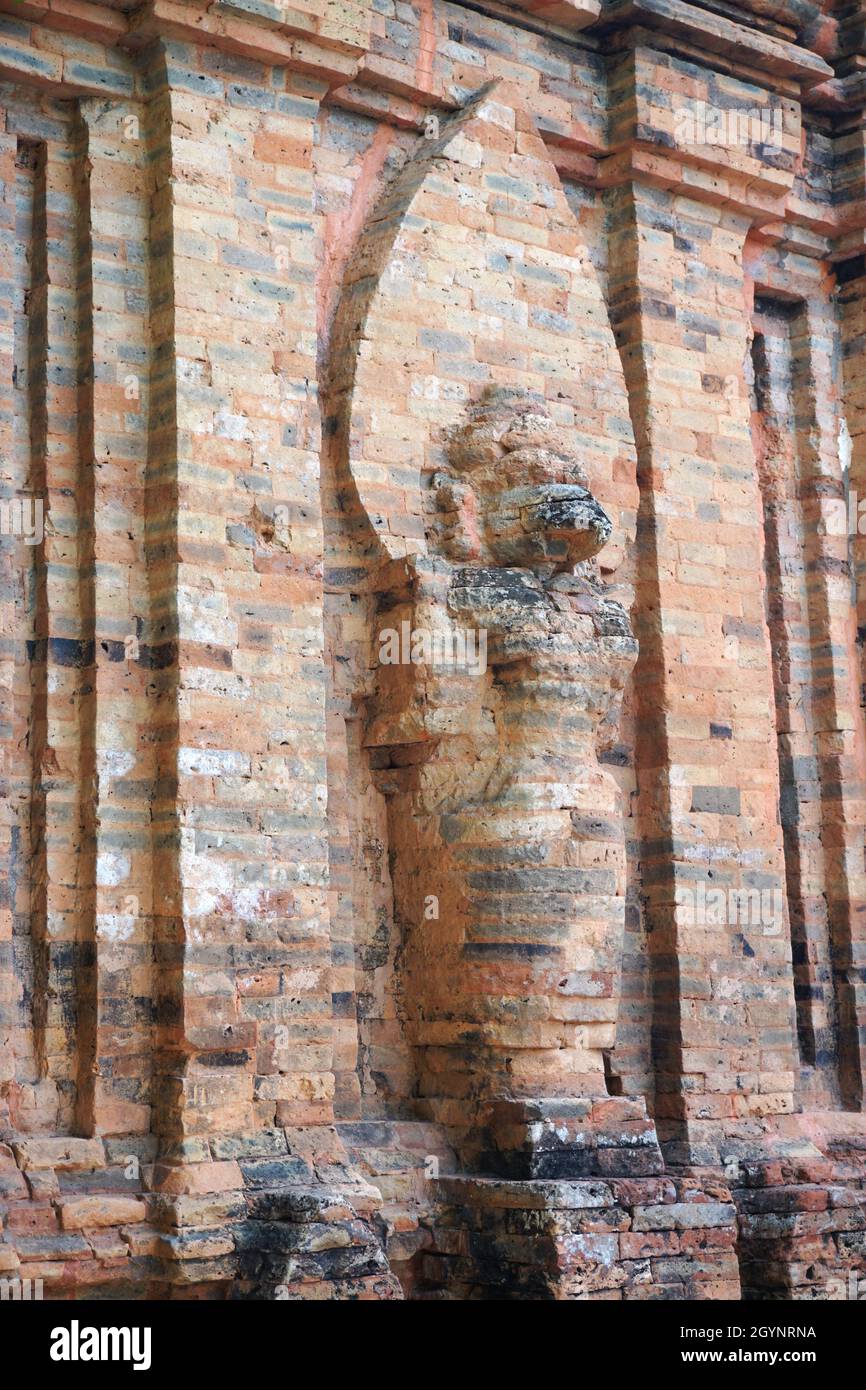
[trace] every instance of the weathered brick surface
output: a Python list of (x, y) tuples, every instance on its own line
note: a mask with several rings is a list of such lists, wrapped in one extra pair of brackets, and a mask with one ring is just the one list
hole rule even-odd
[(618, 1192), (618, 1183), (561, 1183), (534, 1181), (509, 1184), (482, 1179), (443, 1180), (443, 1211), (434, 1230), (434, 1248), (422, 1256), (422, 1296), (444, 1286), (451, 1297), (475, 1299), (505, 1298), (617, 1300), (738, 1298), (740, 1286), (736, 1254), (735, 1210), (729, 1201), (710, 1200), (697, 1184), (667, 1182), (662, 1194), (652, 1180), (642, 1192), (639, 1181)]
[[(808, 0), (709, 8), (676, 0), (533, 0), (488, 14), (443, 0), (111, 4), (18, 0), (0, 12), (0, 742), (0, 1272), (45, 1281), (47, 1297), (252, 1298), (827, 1298), (864, 1274), (866, 996), (864, 638), (866, 242), (862, 23)], [(384, 663), (381, 633), (485, 633), (484, 668), (439, 671), (433, 658)], [(767, 921), (745, 910), (764, 895), (780, 906)]]

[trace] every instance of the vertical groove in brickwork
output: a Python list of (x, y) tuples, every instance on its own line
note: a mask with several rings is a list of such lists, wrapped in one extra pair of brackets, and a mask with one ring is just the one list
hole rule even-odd
[(632, 679), (636, 712), (635, 767), (637, 780), (638, 884), (646, 921), (652, 1014), (651, 1048), (660, 1132), (667, 1137), (681, 1137), (685, 1119), (679, 1082), (682, 1071), (682, 1039), (679, 1009), (679, 947), (674, 897), (676, 877), (672, 853), (672, 815), (668, 778), (669, 755), (665, 711), (669, 706), (659, 578), (658, 528), (664, 524), (656, 510), (658, 476), (654, 469), (653, 415), (641, 312), (639, 218), (631, 191), (623, 188), (612, 195), (613, 244), (610, 256), (610, 315), (623, 366), (638, 457), (637, 478), (640, 497), (637, 516), (634, 623), (640, 651)]
[(865, 852), (866, 732), (858, 711), (858, 656), (851, 612), (851, 560), (848, 537), (827, 526), (824, 511), (825, 496), (844, 493), (840, 454), (840, 384), (837, 365), (838, 327), (833, 308), (822, 285), (822, 295), (809, 297), (795, 321), (794, 352), (795, 405), (799, 440), (808, 473), (803, 491), (806, 556), (810, 578), (810, 608), (813, 614), (813, 674), (817, 693), (816, 750), (819, 772), (827, 872), (828, 929), (830, 933), (831, 988), (837, 1013), (838, 1090), (845, 1109), (862, 1110), (866, 1075), (866, 1040), (862, 1028), (862, 970), (866, 939), (866, 878)]
[(76, 214), (75, 275), (77, 314), (78, 467), (76, 484), (77, 524), (76, 566), (79, 578), (79, 632), (80, 688), (78, 703), (78, 729), (77, 848), (75, 878), (77, 930), (75, 979), (77, 1028), (76, 1129), (81, 1134), (94, 1132), (95, 1077), (98, 1065), (96, 1032), (99, 990), (96, 938), (96, 852), (98, 827), (96, 761), (97, 715), (96, 601), (96, 461), (94, 447), (94, 310), (89, 153), (87, 128), (79, 108), (73, 128)]
[[(4, 1087), (15, 1076), (16, 1058), (27, 1044), (26, 1029), (18, 1027), (20, 994), (26, 987), (27, 969), (16, 946), (19, 938), (17, 917), (27, 899), (22, 867), (26, 864), (27, 810), (29, 803), (29, 777), (26, 754), (21, 747), (22, 676), (26, 671), (22, 642), (25, 598), (20, 574), (18, 546), (13, 536), (0, 535), (0, 744), (4, 757), (4, 791), (9, 813), (0, 820), (0, 1082)], [(15, 334), (16, 279), (20, 245), (16, 223), (17, 185), (15, 164), (16, 146), (15, 137), (0, 132), (0, 494), (4, 498), (15, 494), (19, 483), (20, 467), (15, 446), (15, 427), (18, 413), (14, 387), (16, 351)], [(0, 1117), (5, 1118), (5, 1105), (0, 1105)]]
[[(25, 1089), (24, 1111), (35, 1107), (34, 1123), (55, 1123), (62, 1132), (73, 1126), (77, 1069), (77, 1015), (79, 984), (77, 849), (79, 843), (78, 806), (77, 668), (80, 650), (78, 614), (78, 568), (73, 552), (76, 545), (74, 449), (75, 432), (74, 379), (75, 310), (69, 272), (74, 247), (66, 131), (61, 123), (53, 141), (25, 134), (19, 138), (17, 156), (19, 258), (17, 284), (15, 395), (19, 398), (16, 444), (18, 490), (42, 503), (44, 532), (38, 545), (21, 547), (16, 582), (21, 608), (13, 624), (15, 650), (14, 739), (19, 816), (15, 852), (17, 948), (23, 986), (22, 1025), (30, 1040), (19, 1045), (18, 1081)], [(25, 132), (39, 124), (25, 108), (16, 121)]]
[[(29, 910), (32, 963), (32, 1011), (36, 1076), (40, 1079), (53, 1068), (49, 1060), (56, 1050), (48, 1032), (60, 1023), (56, 1009), (51, 1002), (64, 971), (57, 965), (49, 934), (48, 907), (48, 836), (46, 774), (48, 735), (48, 650), (49, 624), (47, 574), (47, 541), (44, 537), (34, 551), (29, 607), (32, 619), (27, 628), (30, 657), (29, 722), (28, 739), (31, 761), (29, 842)], [(44, 498), (46, 534), (51, 521), (47, 453), (47, 360), (48, 343), (46, 190), (47, 152), (44, 146), (32, 146), (22, 164), (31, 169), (28, 192), (30, 205), (26, 307), (23, 320), (27, 414), (27, 492)]]
[(144, 547), (148, 578), (149, 624), (144, 632), (153, 706), (151, 716), (155, 753), (152, 819), (154, 886), (152, 917), (154, 964), (154, 1098), (153, 1127), (165, 1147), (181, 1135), (177, 1091), (183, 1063), (178, 1047), (183, 1021), (183, 960), (180, 876), (180, 822), (177, 798), (177, 750), (179, 737), (177, 584), (178, 441), (175, 336), (174, 258), (170, 147), (172, 115), (163, 59), (157, 50), (151, 56), (148, 76), (156, 91), (145, 109), (145, 140), (150, 171), (151, 204), (148, 231), (148, 277), (150, 321), (148, 442), (144, 513)]
[[(44, 555), (44, 598), (38, 596), (34, 674), (39, 687), (32, 697), (37, 728), (34, 755), (38, 788), (34, 803), (44, 794), (46, 957), (46, 1074), (57, 1089), (59, 1126), (67, 1132), (77, 1126), (76, 1093), (80, 1077), (79, 1020), (78, 1009), (87, 948), (81, 937), (88, 908), (82, 809), (92, 789), (82, 783), (82, 699), (86, 699), (86, 667), (92, 660), (87, 631), (86, 574), (82, 575), (82, 481), (78, 455), (78, 311), (76, 279), (77, 248), (73, 142), (67, 125), (60, 138), (45, 142), (44, 195), (37, 189), (34, 242), (41, 238), (43, 265), (34, 276), (33, 309), (45, 326), (35, 333), (31, 388), (38, 393), (34, 458), (44, 473), (46, 508)], [(40, 218), (44, 218), (44, 234), (35, 232)]]
[(839, 460), (833, 353), (835, 327), (821, 295), (792, 304), (763, 299), (759, 305), (755, 381), (760, 427), (756, 432), (770, 564), (769, 618), (773, 639), (782, 798), (781, 817), (786, 842), (797, 1011), (802, 1059), (809, 1069), (802, 1078), (812, 1104), (839, 1104), (858, 1110), (862, 1102), (862, 1062), (858, 1034), (855, 970), (863, 892), (862, 842), (863, 734), (856, 717), (856, 653), (850, 628), (847, 526), (827, 526), (827, 504), (844, 508), (844, 487)]
[[(862, 734), (866, 709), (866, 521), (866, 388), (866, 261), (861, 257), (845, 263), (846, 273), (836, 295), (842, 343), (841, 355), (845, 417), (851, 442), (850, 466), (847, 492), (856, 504), (856, 524), (849, 538), (855, 600), (856, 644), (858, 659), (851, 679), (857, 682), (859, 694), (859, 729)], [(860, 940), (852, 944), (851, 995), (856, 1016), (856, 1038), (861, 1057), (866, 1044), (866, 947)], [(861, 845), (858, 863), (863, 866), (863, 849)]]
[[(51, 1035), (66, 1122), (78, 1133), (86, 1122), (81, 1112), (83, 1085), (92, 1064), (89, 1039), (94, 951), (94, 845), (93, 840), (95, 739), (93, 725), (93, 467), (88, 449), (87, 394), (90, 309), (80, 292), (84, 248), (81, 241), (82, 206), (80, 129), (74, 116), (61, 147), (49, 144), (46, 171), (47, 244), (46, 323), (47, 327), (46, 462), (51, 521), (46, 533), (47, 630), (46, 741), (43, 763), (47, 796), (47, 911), (53, 958), (56, 942), (58, 979), (50, 985), (57, 1016)], [(79, 412), (84, 410), (85, 422), (79, 428)]]
[(842, 489), (838, 442), (837, 384), (833, 373), (836, 327), (823, 294), (804, 303), (791, 322), (792, 392), (803, 511), (804, 552), (807, 572), (811, 668), (814, 693), (813, 740), (817, 766), (825, 876), (830, 975), (827, 988), (830, 1015), (835, 1025), (831, 1056), (835, 1053), (838, 1092), (846, 1108), (861, 1109), (863, 1101), (864, 1055), (858, 1038), (856, 956), (863, 949), (864, 881), (863, 846), (864, 736), (857, 717), (856, 651), (851, 639), (848, 539), (828, 531), (821, 507), (831, 488)]
[(777, 410), (787, 408), (786, 390), (790, 390), (790, 357), (787, 324), (783, 317), (781, 371), (774, 359), (780, 352), (778, 336), (755, 332), (752, 348), (756, 418), (753, 432), (764, 519), (764, 560), (767, 583), (767, 618), (772, 650), (780, 774), (781, 814), (786, 870), (786, 887), (792, 946), (797, 1029), (801, 1060), (808, 1066), (815, 1067), (817, 1048), (813, 992), (819, 988), (814, 979), (819, 969), (827, 970), (826, 950), (818, 957), (821, 936), (826, 949), (826, 920), (813, 920), (827, 904), (809, 894), (810, 855), (821, 856), (819, 830), (807, 823), (805, 810), (809, 789), (796, 775), (797, 733), (792, 728), (795, 707), (808, 695), (808, 688), (796, 680), (796, 644), (803, 634), (796, 629), (797, 608), (785, 598), (796, 572), (799, 599), (805, 608), (803, 563), (786, 552), (792, 541), (799, 550), (799, 509), (794, 472), (792, 423), (789, 417), (779, 421)]
[[(153, 894), (152, 825), (146, 806), (156, 764), (150, 717), (158, 701), (147, 696), (150, 604), (146, 574), (144, 523), (147, 461), (143, 435), (148, 409), (148, 341), (145, 254), (149, 188), (137, 106), (81, 102), (79, 117), (79, 302), (83, 330), (79, 346), (81, 493), (90, 513), (79, 566), (86, 577), (90, 667), (82, 733), (83, 782), (92, 792), (83, 808), (82, 864), (86, 879), (81, 1016), (83, 1021), (79, 1124), (86, 1132), (138, 1133), (149, 1124), (153, 974), (151, 898)], [(125, 192), (121, 212), (117, 212), (117, 186)]]
[[(31, 735), (31, 664), (27, 657), (32, 648), (35, 592), (40, 550), (10, 536), (0, 539), (5, 553), (12, 605), (4, 636), (10, 643), (11, 672), (10, 807), (15, 817), (8, 864), (14, 957), (21, 982), (15, 1074), (35, 1080), (44, 1068), (44, 1014), (37, 1029), (33, 986), (36, 954), (31, 912), (33, 869), (31, 842), (34, 777)], [(8, 482), (12, 493), (29, 496), (32, 482), (31, 416), (28, 375), (31, 318), (29, 301), (35, 170), (41, 147), (13, 142), (14, 164), (8, 188), (10, 199), (14, 201), (14, 227), (8, 243), (10, 255), (14, 246), (14, 264), (10, 266), (10, 325), (14, 354), (10, 363), (10, 429), (8, 439)]]

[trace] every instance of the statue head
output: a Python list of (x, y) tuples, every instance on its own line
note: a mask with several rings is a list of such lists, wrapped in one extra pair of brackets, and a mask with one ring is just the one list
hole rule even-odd
[(612, 528), (610, 519), (588, 489), (586, 477), (569, 447), (565, 432), (556, 426), (544, 401), (525, 391), (492, 388), (470, 409), (468, 421), (450, 434), (446, 447), (448, 466), (433, 475), (432, 488), (435, 510), (430, 527), (439, 549), (456, 563), (528, 568), (544, 580), (594, 556), (608, 541)]

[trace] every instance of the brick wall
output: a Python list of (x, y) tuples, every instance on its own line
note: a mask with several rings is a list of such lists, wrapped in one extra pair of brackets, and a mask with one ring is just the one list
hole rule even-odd
[[(700, 5), (643, 6), (638, 27), (617, 4), (356, 3), (132, 5), (0, 0), (0, 574), (3, 782), (0, 879), (0, 1268), (46, 1279), (52, 1297), (117, 1287), (148, 1297), (489, 1297), (726, 1297), (742, 1283), (763, 1296), (823, 1296), (804, 1262), (862, 1261), (863, 950), (863, 554), (864, 168), (857, 32), (810, 3), (744, 5), (738, 22)], [(485, 672), (443, 677), (428, 665), (382, 666), (380, 631), (406, 620), (418, 628), (484, 627), (493, 645)], [(559, 564), (576, 531), (554, 511), (575, 481), (610, 521), (610, 537)], [(769, 922), (743, 912), (762, 893), (781, 905)], [(536, 422), (503, 444), (517, 407)]]

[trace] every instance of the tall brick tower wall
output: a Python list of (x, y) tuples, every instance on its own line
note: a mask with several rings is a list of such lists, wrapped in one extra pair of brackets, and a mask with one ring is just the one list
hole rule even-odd
[[(41, 1280), (49, 1298), (832, 1298), (866, 1267), (866, 746), (861, 671), (866, 611), (866, 16), (860, 3), (699, 0), (293, 0), (0, 0), (0, 569), (3, 784), (0, 878), (0, 1278)], [(383, 634), (485, 635), (487, 662), (442, 670), (427, 656), (383, 660)]]

